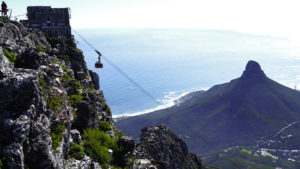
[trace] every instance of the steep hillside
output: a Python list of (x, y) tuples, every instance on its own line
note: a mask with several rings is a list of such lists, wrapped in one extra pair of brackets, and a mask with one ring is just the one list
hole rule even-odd
[[(148, 142), (146, 138), (141, 138), (142, 142), (137, 146), (133, 138), (126, 136), (116, 128), (111, 116), (111, 112), (99, 87), (99, 78), (97, 74), (87, 69), (83, 54), (77, 47), (73, 38), (51, 36), (35, 29), (26, 28), (20, 23), (0, 18), (0, 169), (95, 169), (108, 168), (161, 169), (170, 166), (178, 166), (182, 169), (182, 164), (190, 164), (195, 168), (206, 168), (197, 156), (188, 153), (186, 144), (168, 129), (160, 126), (155, 132), (149, 131), (145, 132), (156, 140)], [(163, 147), (157, 147), (156, 152), (160, 154), (161, 159), (157, 159), (148, 151), (152, 144), (159, 144)], [(180, 155), (174, 160), (166, 160), (174, 154)], [(155, 137), (158, 133), (163, 133), (164, 137)], [(146, 149), (140, 149), (143, 144)], [(166, 163), (162, 166), (161, 160)]]
[(185, 101), (179, 105), (163, 110), (139, 116), (131, 117), (117, 122), (117, 127), (129, 135), (136, 137), (142, 127), (149, 125), (164, 124), (168, 126), (187, 141), (189, 147), (193, 152), (200, 153), (236, 145), (245, 145), (254, 144), (257, 139), (262, 137), (267, 138), (274, 136), (280, 129), (288, 124), (300, 119), (300, 92), (284, 86), (270, 79), (266, 76), (257, 62), (249, 61), (241, 77), (224, 84), (217, 85), (205, 92), (195, 95), (190, 99)]

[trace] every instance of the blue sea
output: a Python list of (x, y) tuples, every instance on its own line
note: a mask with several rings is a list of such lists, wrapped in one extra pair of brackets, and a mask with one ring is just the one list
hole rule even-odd
[(117, 70), (104, 60), (104, 69), (95, 69), (94, 64), (97, 59), (96, 53), (81, 39), (75, 35), (78, 46), (84, 53), (87, 64), (90, 69), (98, 73), (100, 80), (100, 87), (103, 91), (106, 99), (113, 112), (113, 116), (140, 114), (174, 105), (177, 99), (189, 92), (208, 89), (214, 85), (226, 82), (239, 77), (242, 73), (248, 61), (253, 60), (259, 62), (265, 73), (272, 79), (292, 88), (300, 88), (300, 46), (292, 41), (286, 38), (227, 31), (213, 30), (187, 29), (95, 29), (91, 30), (76, 30), (83, 36), (94, 46), (101, 52), (103, 56), (113, 62), (119, 68), (151, 95), (154, 99), (148, 96), (124, 77)]

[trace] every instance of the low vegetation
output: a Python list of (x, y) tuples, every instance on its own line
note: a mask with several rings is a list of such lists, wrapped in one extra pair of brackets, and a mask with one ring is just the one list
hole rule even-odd
[(17, 59), (15, 55), (7, 50), (8, 49), (2, 48), (2, 50), (4, 54), (12, 64), (15, 64), (16, 60)]
[(67, 73), (68, 72), (70, 71), (68, 70), (66, 66), (65, 68), (65, 65), (62, 65), (62, 70)]
[(98, 128), (94, 128), (92, 129), (88, 129), (84, 130), (82, 138), (83, 138), (83, 141), (85, 149), (89, 156), (96, 160), (105, 168), (109, 167), (108, 166), (107, 163), (111, 160), (110, 158), (109, 149), (116, 149), (117, 145), (116, 143), (116, 139), (112, 138), (106, 134)]
[(81, 101), (83, 98), (83, 96), (82, 95), (74, 94), (69, 96), (70, 98), (70, 105), (71, 103), (72, 107), (76, 108), (74, 107), (77, 107), (77, 103)]
[(106, 121), (100, 121), (99, 128), (101, 130), (105, 132), (111, 130), (111, 125)]
[(47, 100), (47, 101), (49, 108), (49, 109), (54, 110), (54, 111), (59, 109), (63, 104), (64, 106), (64, 102), (63, 102), (61, 97), (52, 95), (53, 96), (49, 96)]
[(68, 56), (64, 55), (58, 55), (57, 58), (58, 58), (65, 61), (70, 61), (70, 58)]
[(82, 147), (78, 144), (74, 142), (72, 142), (71, 146), (70, 144), (70, 149), (68, 157), (71, 158), (76, 158), (74, 159), (81, 160), (86, 155)]
[(66, 73), (65, 72), (63, 79), (65, 81), (70, 81), (72, 78)]
[(78, 89), (82, 89), (83, 88), (82, 84), (78, 81), (77, 80), (73, 80), (72, 82), (71, 80), (71, 84), (73, 88)]
[(106, 104), (104, 109), (105, 109), (110, 117), (112, 114), (110, 107)]
[(52, 130), (51, 134), (52, 144), (52, 148), (54, 152), (57, 152), (57, 148), (59, 147), (61, 140), (62, 142), (63, 137), (63, 133), (65, 129), (65, 125), (64, 124), (60, 124), (58, 125), (54, 128)]
[(8, 21), (8, 18), (4, 16), (0, 16), (0, 19), (4, 21)]
[(42, 47), (40, 45), (36, 45), (36, 48), (39, 52), (46, 53), (46, 50)]

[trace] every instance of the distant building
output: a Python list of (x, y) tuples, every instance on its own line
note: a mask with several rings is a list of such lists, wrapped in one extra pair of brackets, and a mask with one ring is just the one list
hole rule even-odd
[(71, 36), (71, 32), (70, 19), (71, 18), (70, 13), (70, 8), (51, 8), (51, 6), (28, 6), (27, 9), (27, 13), (28, 21), (26, 21), (28, 27), (34, 28), (38, 28), (52, 35), (61, 35), (69, 37)]

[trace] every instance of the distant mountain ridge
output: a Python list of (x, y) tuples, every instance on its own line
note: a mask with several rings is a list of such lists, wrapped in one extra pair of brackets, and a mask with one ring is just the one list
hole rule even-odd
[(226, 83), (214, 86), (205, 92), (200, 93), (185, 101), (178, 106), (173, 107), (143, 115), (128, 118), (117, 122), (117, 127), (122, 130), (127, 134), (136, 137), (139, 135), (139, 130), (145, 126), (156, 125), (162, 123), (169, 127), (183, 138), (184, 138), (188, 145), (190, 150), (196, 153), (206, 152), (214, 149), (231, 146), (239, 144), (251, 144), (257, 139), (263, 137), (271, 137), (283, 127), (288, 124), (300, 119), (300, 92), (284, 86), (268, 78), (263, 71), (258, 63), (254, 61), (249, 61), (241, 77)]

